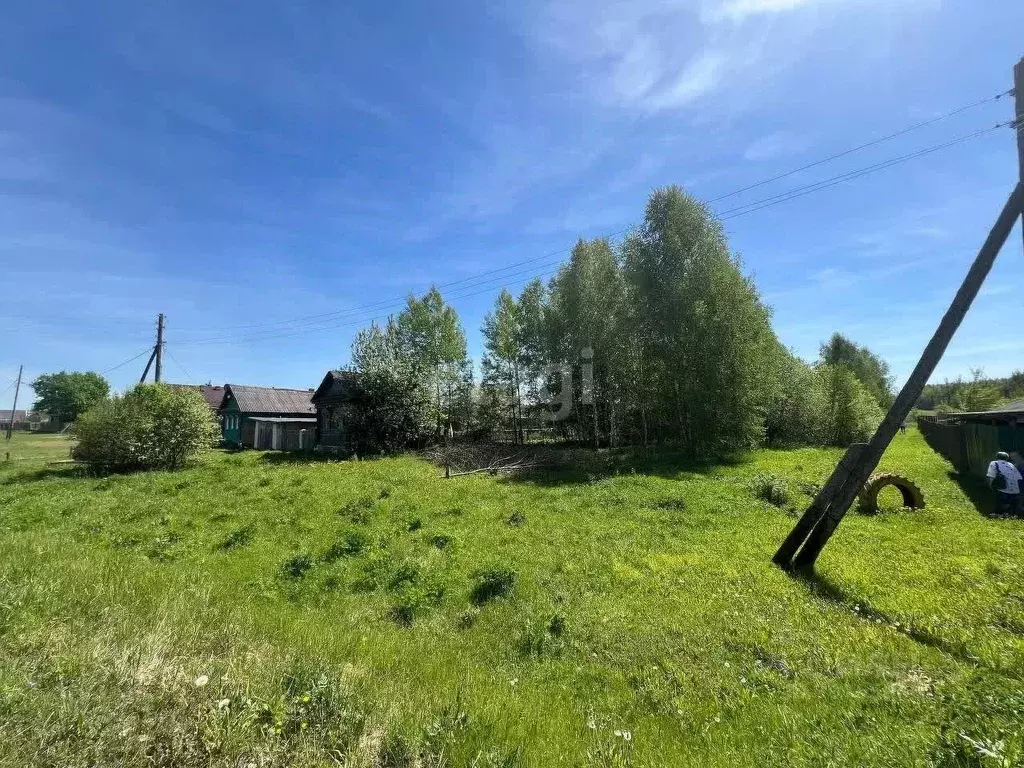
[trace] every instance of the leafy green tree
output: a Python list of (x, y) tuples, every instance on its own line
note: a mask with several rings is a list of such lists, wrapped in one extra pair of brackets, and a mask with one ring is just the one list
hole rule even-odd
[(392, 370), (373, 369), (361, 374), (359, 381), (359, 406), (353, 409), (345, 425), (350, 443), (357, 455), (371, 455), (399, 451), (418, 442), (422, 436), (422, 413), (425, 405), (413, 382)]
[(971, 369), (971, 381), (964, 384), (956, 394), (953, 399), (952, 405), (955, 410), (966, 412), (981, 412), (993, 409), (1002, 401), (1002, 395), (999, 388), (991, 381), (985, 379), (983, 369)]
[(756, 445), (764, 439), (766, 412), (774, 386), (764, 372), (773, 368), (779, 347), (768, 314), (751, 280), (743, 274), (740, 260), (730, 253), (720, 224), (705, 206), (675, 186), (654, 191), (649, 201), (644, 223), (630, 238), (625, 247), (625, 273), (635, 305), (633, 320), (640, 329), (644, 376), (648, 380), (653, 408), (663, 437), (677, 441), (693, 456), (708, 456)]
[(159, 469), (176, 470), (213, 445), (218, 433), (217, 425), (204, 398), (196, 391), (185, 389), (172, 389), (161, 384), (140, 384), (124, 395), (101, 401), (79, 416), (76, 425), (77, 444), (73, 456), (98, 472), (122, 472)]
[(36, 394), (34, 409), (47, 412), (56, 419), (67, 422), (75, 421), (85, 411), (107, 398), (109, 391), (109, 384), (102, 376), (94, 372), (63, 372), (39, 375), (31, 384)]
[(884, 413), (871, 393), (858, 378), (850, 367), (845, 365), (820, 365), (818, 369), (825, 395), (825, 406), (824, 441), (829, 444), (845, 447), (853, 443), (868, 441), (884, 418)]
[(444, 431), (443, 424), (450, 433), (456, 403), (465, 402), (467, 394), (466, 372), (471, 370), (467, 357), (467, 343), (465, 334), (456, 310), (446, 303), (438, 290), (432, 287), (422, 298), (408, 297), (406, 309), (398, 315), (395, 326), (402, 351), (418, 362), (417, 370), (424, 378), (423, 385), (431, 388), (434, 395), (433, 415), (435, 423), (435, 437), (439, 439)]
[(358, 454), (392, 452), (419, 442), (430, 419), (430, 388), (425, 386), (421, 373), (423, 362), (403, 346), (403, 334), (394, 320), (390, 319), (383, 328), (375, 324), (357, 334), (351, 349), (352, 369), (359, 374), (361, 402), (353, 411), (351, 423), (346, 425), (351, 434), (351, 442)]
[(848, 367), (856, 376), (883, 409), (888, 409), (894, 398), (892, 391), (893, 378), (887, 363), (865, 346), (859, 346), (838, 332), (833, 334), (829, 341), (821, 345), (820, 350), (819, 362), (824, 365), (834, 366), (841, 365)]
[[(590, 435), (595, 448), (599, 445), (603, 431), (611, 435), (620, 378), (616, 375), (622, 362), (622, 313), (625, 297), (625, 286), (618, 262), (609, 242), (604, 239), (585, 241), (580, 239), (574, 248), (569, 261), (551, 282), (551, 300), (553, 316), (557, 317), (561, 331), (558, 349), (561, 359), (577, 364), (579, 372), (584, 364), (591, 366), (589, 380), (577, 382), (575, 412), (580, 415), (585, 405), (590, 412)], [(600, 416), (602, 409), (606, 416), (607, 430), (602, 430)], [(584, 394), (590, 401), (589, 406), (581, 402)]]
[(813, 445), (827, 439), (828, 433), (826, 414), (828, 400), (823, 378), (819, 372), (794, 355), (783, 350), (779, 360), (779, 370), (770, 373), (777, 377), (778, 388), (768, 410), (766, 420), (766, 441), (769, 445), (782, 446)]
[(498, 389), (507, 399), (511, 413), (512, 427), (518, 441), (522, 441), (522, 414), (521, 371), (526, 353), (520, 317), (520, 308), (507, 289), (502, 289), (497, 299), (494, 310), (485, 316), (482, 330), (486, 351), (482, 364), (484, 381), (487, 386)]

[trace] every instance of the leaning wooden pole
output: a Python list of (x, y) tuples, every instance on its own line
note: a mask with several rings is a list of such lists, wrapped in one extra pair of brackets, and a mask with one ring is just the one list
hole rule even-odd
[(869, 443), (852, 446), (825, 485), (774, 556), (773, 561), (785, 568), (804, 568), (812, 566), (866, 481), (877, 466), (879, 460), (914, 405), (979, 291), (995, 260), (1018, 218), (1024, 213), (1024, 183), (1017, 183), (952, 302), (916, 366)]

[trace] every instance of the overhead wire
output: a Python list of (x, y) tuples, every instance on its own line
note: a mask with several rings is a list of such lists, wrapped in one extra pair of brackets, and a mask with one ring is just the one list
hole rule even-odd
[(178, 367), (186, 377), (186, 379), (191, 380), (193, 377), (186, 369), (174, 356), (165, 345), (164, 351), (170, 358)]
[(148, 354), (152, 354), (154, 348), (150, 347), (136, 355), (106, 370), (101, 372), (101, 375), (105, 375), (118, 369)]
[(1009, 89), (990, 97), (961, 107), (934, 118), (913, 124), (905, 128), (874, 140), (869, 141), (791, 170), (759, 181), (707, 201), (713, 203), (735, 196), (742, 193), (788, 177), (882, 143), (889, 141), (916, 130), (935, 124), (972, 109), (990, 103), (995, 102), (1012, 93), (1013, 89)]
[(843, 183), (942, 150), (990, 133), (1011, 124), (1007, 122), (998, 124), (963, 135), (951, 140), (896, 157), (887, 160), (781, 193), (718, 213), (719, 219), (726, 220), (750, 213)]
[[(344, 322), (327, 325), (312, 329), (304, 329), (261, 334), (248, 337), (225, 337), (186, 342), (178, 342), (179, 346), (183, 344), (196, 345), (203, 345), (231, 343), (251, 343), (281, 338), (300, 336), (315, 331), (333, 330), (354, 325), (362, 325), (387, 318), (389, 313), (379, 313), (372, 316), (366, 316)], [(473, 292), (459, 295), (450, 295), (445, 298), (449, 301), (468, 298), (491, 291), (500, 286), (492, 285)], [(548, 272), (529, 276), (505, 285), (504, 287), (524, 284), (536, 279), (541, 279), (553, 275), (558, 270), (553, 270)], [(391, 308), (397, 309), (398, 305)]]
[[(985, 135), (1012, 124), (1006, 121), (941, 143), (841, 174), (718, 213), (720, 220), (729, 220), (793, 200), (954, 146)], [(361, 317), (340, 323), (329, 320), (322, 320), (295, 330), (279, 329), (283, 332), (257, 331), (251, 336), (230, 335), (183, 342), (179, 344), (248, 343), (295, 336), (317, 331), (334, 329), (383, 319), (379, 313), (375, 316)], [(489, 285), (464, 286), (462, 290), (477, 288), (482, 289), (466, 293), (457, 292), (446, 297), (448, 301), (472, 297), (493, 290), (509, 278), (533, 271), (526, 269), (487, 281)], [(361, 309), (397, 309), (403, 305), (384, 301), (335, 313), (335, 318), (344, 313), (351, 315)], [(532, 275), (516, 282), (523, 283), (553, 274), (557, 269), (547, 273)], [(561, 264), (560, 260), (550, 266)], [(1017, 130), (1024, 129), (1022, 124)]]
[[(758, 181), (709, 200), (710, 205), (754, 189), (883, 143), (950, 118), (986, 104), (995, 102), (1012, 93), (1014, 89), (1010, 89), (960, 107), (933, 118), (912, 124), (900, 130), (870, 141), (862, 143), (813, 162)], [(215, 330), (222, 331), (262, 328), (270, 329), (279, 326), (296, 326), (303, 323), (314, 323), (331, 318), (336, 318), (405, 301), (405, 295), (351, 308), (278, 320), (244, 324), (233, 326), (218, 326)], [(546, 265), (537, 263), (557, 257), (561, 257), (571, 252), (572, 248), (563, 248), (556, 251), (494, 268), (460, 279), (434, 284), (439, 289), (448, 288), (529, 264)], [(630, 230), (630, 226), (602, 236), (606, 239), (612, 239)]]

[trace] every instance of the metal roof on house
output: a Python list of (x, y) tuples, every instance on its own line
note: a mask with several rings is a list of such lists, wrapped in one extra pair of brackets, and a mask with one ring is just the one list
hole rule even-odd
[(1016, 415), (1024, 415), (1024, 400), (1016, 400), (989, 411), (971, 412), (953, 412), (947, 415), (951, 416), (988, 417), (998, 417)]
[(172, 388), (189, 389), (198, 391), (204, 398), (211, 409), (215, 411), (219, 409), (224, 395), (224, 387), (219, 385), (205, 384), (201, 385), (181, 384), (169, 384), (168, 386)]
[(988, 412), (997, 414), (1010, 413), (1024, 413), (1024, 399), (1014, 401)]
[(290, 423), (315, 424), (317, 420), (315, 417), (248, 417), (250, 421), (264, 423)]
[(256, 413), (277, 414), (291, 416), (314, 415), (316, 410), (311, 401), (312, 391), (226, 384), (225, 393), (229, 390), (234, 397), (241, 413)]

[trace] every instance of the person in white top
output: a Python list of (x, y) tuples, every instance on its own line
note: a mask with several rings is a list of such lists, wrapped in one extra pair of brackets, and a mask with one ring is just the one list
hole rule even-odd
[(1004, 452), (998, 452), (994, 461), (990, 462), (986, 474), (989, 487), (997, 491), (996, 510), (996, 515), (1009, 514), (1015, 515), (1019, 513), (1020, 485), (1023, 478), (1020, 471), (1009, 460), (1009, 455)]

